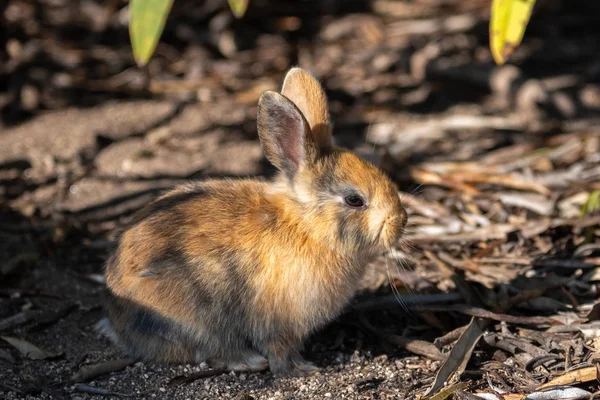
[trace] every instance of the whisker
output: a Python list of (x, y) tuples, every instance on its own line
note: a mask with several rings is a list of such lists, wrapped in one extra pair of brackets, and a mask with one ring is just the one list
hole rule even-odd
[(420, 250), (417, 248), (410, 242), (413, 235), (420, 236), (429, 240), (433, 240), (435, 235), (436, 234), (426, 231), (428, 230), (423, 229), (424, 227), (420, 225), (407, 224), (405, 228), (404, 234), (397, 242), (397, 246), (405, 246), (415, 251)]
[(417, 251), (419, 250), (416, 246), (411, 243), (409, 239), (403, 237), (399, 239), (397, 244), (405, 253), (410, 252), (405, 250), (406, 249), (410, 250), (411, 251)]
[[(402, 270), (405, 274), (409, 274), (409, 269), (403, 257), (398, 253), (396, 249), (392, 248), (391, 253), (396, 263), (396, 268), (397, 272), (400, 276), (402, 275), (400, 271)], [(419, 309), (414, 290), (410, 286), (406, 286), (407, 292), (410, 298), (412, 303)]]
[(411, 195), (416, 196), (418, 194), (417, 191), (424, 186), (422, 185), (424, 184), (419, 184), (418, 186), (411, 191)]
[(398, 290), (395, 286), (390, 273), (389, 262), (387, 255), (385, 258), (386, 262), (386, 269), (388, 281), (393, 294), (393, 295), (397, 301), (405, 311), (405, 312), (410, 313), (410, 312), (406, 304), (402, 299), (400, 294)]

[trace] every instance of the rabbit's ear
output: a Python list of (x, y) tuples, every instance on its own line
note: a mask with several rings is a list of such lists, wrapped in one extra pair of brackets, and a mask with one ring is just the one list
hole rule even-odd
[(261, 97), (258, 104), (258, 112), (257, 119), (259, 136), (267, 159), (290, 178), (294, 175), (302, 163), (311, 164), (318, 155), (318, 150), (311, 135), (309, 125), (301, 112), (292, 102), (282, 95), (273, 91), (266, 91)]
[(309, 125), (315, 141), (320, 149), (326, 150), (332, 148), (332, 137), (330, 120), (326, 95), (319, 82), (308, 72), (300, 68), (293, 68), (286, 74), (281, 93), (295, 104), (305, 117)]

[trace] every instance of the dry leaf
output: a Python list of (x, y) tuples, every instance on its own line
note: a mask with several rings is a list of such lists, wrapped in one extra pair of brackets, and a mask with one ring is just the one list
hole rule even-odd
[(505, 400), (525, 400), (526, 396), (527, 395), (521, 394), (506, 394), (501, 397)]
[(10, 344), (15, 348), (23, 355), (28, 358), (32, 360), (40, 360), (52, 358), (55, 358), (61, 355), (49, 352), (41, 349), (27, 341), (11, 337), (1, 336), (1, 338)]
[(110, 360), (106, 362), (98, 364), (90, 365), (86, 365), (82, 366), (76, 374), (71, 377), (71, 382), (84, 382), (92, 380), (97, 377), (102, 375), (121, 370), (130, 365), (134, 364), (137, 360), (130, 358), (123, 358), (125, 359)]
[(429, 398), (429, 400), (442, 400), (446, 399), (451, 396), (456, 392), (465, 388), (468, 386), (468, 382), (460, 382), (453, 385), (451, 385), (445, 388), (438, 393)]
[(576, 384), (592, 381), (597, 379), (598, 375), (596, 366), (593, 366), (584, 368), (570, 371), (542, 385), (537, 388), (539, 390), (546, 388), (557, 386)]
[(591, 393), (585, 390), (579, 388), (573, 387), (560, 387), (562, 388), (549, 389), (551, 390), (540, 392), (535, 392), (527, 395), (526, 400), (569, 400), (590, 399)]
[(437, 392), (447, 383), (456, 380), (460, 377), (466, 366), (476, 345), (483, 334), (485, 326), (489, 322), (478, 318), (473, 318), (467, 328), (458, 340), (449, 355), (447, 360), (440, 369), (431, 388), (425, 394), (426, 396)]

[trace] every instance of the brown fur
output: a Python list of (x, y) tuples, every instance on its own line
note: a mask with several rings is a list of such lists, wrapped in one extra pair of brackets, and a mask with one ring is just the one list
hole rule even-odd
[[(211, 180), (180, 187), (159, 198), (142, 211), (134, 226), (125, 232), (116, 252), (107, 263), (106, 278), (111, 295), (108, 308), (111, 324), (103, 327), (125, 351), (136, 357), (169, 362), (207, 361), (213, 365), (238, 370), (262, 370), (268, 365), (278, 375), (300, 375), (314, 372), (316, 368), (302, 359), (298, 348), (311, 332), (336, 316), (352, 296), (366, 264), (378, 253), (394, 244), (402, 233), (406, 217), (398, 198), (396, 186), (376, 168), (348, 152), (332, 145), (325, 96), (317, 81), (302, 70), (294, 69), (288, 73), (284, 86), (287, 96), (272, 92), (265, 93), (259, 103), (259, 134), (267, 156), (282, 172), (272, 183), (255, 180)], [(344, 203), (344, 197), (357, 192), (368, 202), (363, 209), (353, 209)], [(314, 127), (323, 127), (316, 140)]]

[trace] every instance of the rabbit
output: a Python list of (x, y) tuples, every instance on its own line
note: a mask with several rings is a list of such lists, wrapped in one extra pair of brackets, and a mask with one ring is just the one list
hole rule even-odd
[(258, 135), (266, 158), (279, 170), (272, 180), (249, 179), (209, 180), (184, 185), (162, 195), (139, 212), (134, 221), (123, 233), (114, 253), (106, 263), (105, 275), (108, 292), (107, 317), (99, 326), (125, 353), (138, 359), (169, 363), (206, 363), (212, 367), (235, 371), (271, 371), (274, 376), (303, 376), (318, 373), (319, 369), (300, 355), (306, 337), (337, 316), (349, 302), (368, 263), (400, 239), (407, 219), (396, 185), (380, 170), (347, 150), (334, 145), (326, 96), (318, 81), (307, 70), (292, 68), (285, 77), (281, 92), (267, 91), (260, 97), (257, 114)]

